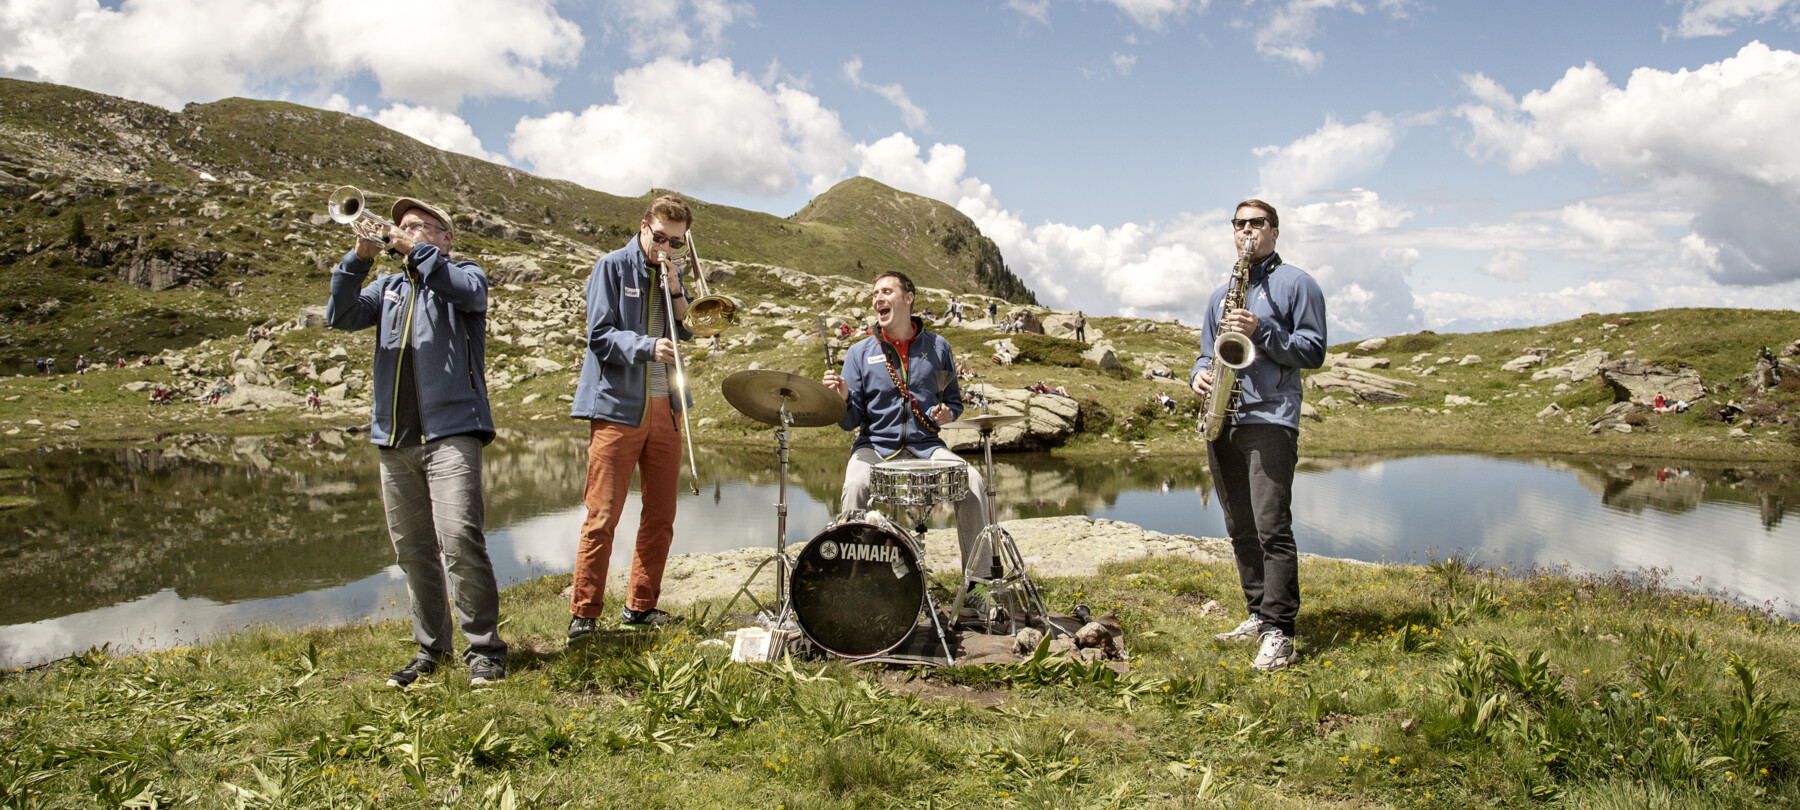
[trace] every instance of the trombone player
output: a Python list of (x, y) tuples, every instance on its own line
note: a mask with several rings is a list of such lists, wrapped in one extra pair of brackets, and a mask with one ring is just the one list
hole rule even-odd
[[(672, 366), (678, 359), (675, 341), (694, 337), (679, 321), (688, 311), (689, 299), (673, 257), (683, 251), (693, 218), (689, 205), (672, 193), (654, 199), (640, 220), (640, 230), (629, 243), (598, 260), (587, 282), (586, 351), (574, 399), (572, 417), (589, 420), (590, 436), (583, 500), (588, 512), (579, 535), (568, 638), (573, 642), (592, 635), (602, 613), (610, 554), (634, 467), (639, 472), (642, 509), (621, 619), (622, 624), (660, 626), (681, 620), (657, 608), (673, 530), (681, 462), (680, 413), (692, 404), (672, 395)], [(670, 311), (676, 321), (675, 334), (669, 334)]]

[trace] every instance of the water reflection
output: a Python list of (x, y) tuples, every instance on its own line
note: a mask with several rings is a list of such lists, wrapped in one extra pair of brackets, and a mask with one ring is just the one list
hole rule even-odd
[[(0, 498), (24, 496), (37, 504), (0, 513), (0, 561), (12, 575), (0, 599), (0, 664), (28, 665), (106, 642), (136, 646), (176, 646), (254, 623), (333, 624), (403, 614), (406, 594), (385, 533), (372, 449), (357, 438), (327, 434), (257, 439), (194, 441), (145, 450), (65, 451), (0, 457)], [(1419, 560), (1465, 551), (1492, 565), (1567, 565), (1578, 571), (1669, 569), (1671, 581), (1776, 605), (1789, 614), (1800, 598), (1800, 530), (1782, 526), (1787, 498), (1800, 487), (1797, 468), (1505, 459), (1475, 456), (1363, 457), (1307, 460), (1296, 485), (1295, 526), (1304, 551), (1367, 560)], [(1078, 514), (1128, 521), (1168, 533), (1218, 536), (1225, 533), (1201, 458), (1093, 462), (1011, 454), (996, 461), (1001, 518)], [(505, 433), (484, 456), (490, 546), (502, 584), (572, 568), (585, 464), (585, 436), (573, 432)], [(696, 447), (706, 486), (698, 497), (682, 493), (676, 528), (678, 554), (775, 544), (777, 471), (771, 447)], [(804, 543), (828, 522), (839, 498), (844, 450), (793, 452), (788, 495), (788, 543)], [(626, 565), (638, 514), (633, 502), (621, 521), (613, 565)]]

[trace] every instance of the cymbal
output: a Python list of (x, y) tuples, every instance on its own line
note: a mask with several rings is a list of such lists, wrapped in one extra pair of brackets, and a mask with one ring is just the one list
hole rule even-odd
[(763, 423), (777, 426), (781, 424), (780, 412), (784, 401), (793, 425), (799, 427), (818, 427), (836, 423), (845, 413), (846, 405), (836, 392), (819, 381), (787, 372), (772, 370), (744, 370), (730, 375), (722, 384), (722, 394), (734, 408), (744, 415)]
[(973, 416), (966, 416), (954, 422), (942, 425), (941, 429), (963, 429), (986, 430), (994, 429), (1018, 423), (1027, 419), (1025, 414), (981, 414)]

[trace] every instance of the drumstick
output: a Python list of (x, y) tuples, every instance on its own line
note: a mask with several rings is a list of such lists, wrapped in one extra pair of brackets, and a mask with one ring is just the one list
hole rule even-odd
[(830, 341), (825, 320), (822, 315), (817, 315), (816, 320), (817, 328), (820, 335), (825, 354), (826, 370), (834, 370), (834, 360), (831, 349)]

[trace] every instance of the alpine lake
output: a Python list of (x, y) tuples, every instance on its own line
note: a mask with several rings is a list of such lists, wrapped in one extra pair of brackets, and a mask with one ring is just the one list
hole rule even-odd
[[(363, 435), (309, 434), (191, 445), (0, 454), (0, 549), (9, 583), (0, 594), (0, 667), (29, 667), (110, 643), (115, 650), (182, 647), (258, 623), (297, 628), (406, 617), (408, 595), (387, 539), (373, 449)], [(1520, 575), (1546, 569), (1575, 575), (1616, 572), (1719, 595), (1793, 618), (1800, 609), (1800, 526), (1784, 520), (1787, 501), (1800, 502), (1800, 465), (1734, 465), (1728, 462), (1648, 462), (1622, 459), (1421, 455), (1302, 457), (1294, 498), (1295, 530), (1302, 553), (1375, 562), (1424, 563), (1455, 556)], [(997, 502), (1001, 520), (1075, 514), (1134, 523), (1160, 533), (1218, 537), (1226, 534), (1203, 457), (1065, 458), (1042, 454), (996, 455)], [(484, 453), (487, 537), (501, 586), (571, 570), (584, 509), (585, 433), (505, 431)], [(681, 554), (775, 545), (779, 476), (773, 446), (696, 446), (701, 492), (691, 495), (684, 470), (673, 553)], [(792, 450), (787, 494), (790, 549), (822, 532), (836, 511), (846, 450)], [(615, 541), (613, 568), (627, 565), (638, 512), (635, 484)], [(934, 528), (954, 524), (947, 507), (932, 513)]]

